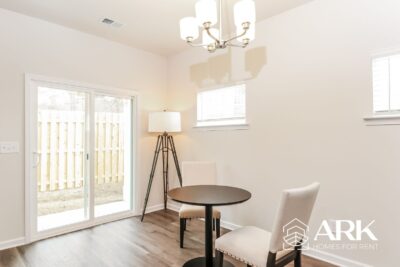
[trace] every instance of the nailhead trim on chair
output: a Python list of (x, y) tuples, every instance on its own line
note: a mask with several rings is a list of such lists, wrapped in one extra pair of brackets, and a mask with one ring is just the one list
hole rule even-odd
[[(184, 219), (203, 219), (206, 217), (185, 217), (179, 216), (179, 218)], [(213, 217), (213, 219), (219, 219), (222, 217), (218, 216), (220, 217)]]
[(254, 266), (257, 267), (256, 265), (244, 259), (243, 259), (231, 254), (231, 253), (224, 251), (220, 249), (216, 249), (219, 251), (230, 256), (231, 257), (244, 263), (248, 265)]

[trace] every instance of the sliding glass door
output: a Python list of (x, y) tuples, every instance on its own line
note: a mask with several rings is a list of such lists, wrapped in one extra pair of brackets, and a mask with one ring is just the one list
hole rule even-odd
[(131, 209), (131, 199), (132, 195), (131, 191), (132, 171), (132, 149), (132, 101), (128, 98), (115, 97), (104, 95), (95, 95), (95, 159), (94, 167), (95, 177), (94, 190), (95, 217), (102, 216)]
[(99, 89), (32, 79), (28, 88), (30, 97), (28, 109), (32, 111), (29, 115), (30, 125), (27, 152), (31, 153), (28, 180), (29, 188), (29, 197), (35, 205), (30, 205), (30, 215), (37, 219), (32, 219), (32, 230), (40, 239), (41, 233), (50, 232), (56, 234), (75, 227), (82, 228), (93, 225), (99, 221), (104, 222), (109, 218), (118, 219), (119, 215), (133, 214), (134, 184), (134, 177), (135, 167), (134, 163), (135, 127), (135, 96), (109, 93)]
[(37, 154), (39, 162), (36, 169), (37, 177), (37, 227), (40, 231), (88, 220), (88, 186), (87, 141), (86, 134), (88, 126), (86, 116), (89, 94), (77, 91), (57, 89), (44, 86), (37, 86), (37, 117), (36, 130), (37, 136)]

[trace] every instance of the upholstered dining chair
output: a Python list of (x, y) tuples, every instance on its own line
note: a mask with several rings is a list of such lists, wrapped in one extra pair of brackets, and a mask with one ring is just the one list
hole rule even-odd
[[(248, 226), (234, 230), (215, 240), (215, 245), (217, 266), (221, 267), (223, 262), (223, 255), (226, 254), (250, 266), (265, 267), (279, 267), (284, 266), (293, 261), (295, 267), (301, 267), (301, 244), (306, 242), (306, 237), (291, 231), (296, 229), (291, 227), (298, 227), (307, 231), (309, 221), (319, 189), (319, 183), (314, 183), (308, 186), (300, 188), (285, 190), (282, 195), (281, 201), (273, 228), (272, 233), (253, 226)], [(286, 226), (289, 226), (289, 232), (286, 232)], [(302, 239), (298, 240), (299, 235)], [(293, 239), (289, 238), (293, 235)], [(288, 243), (284, 242), (284, 238)]]
[[(182, 178), (183, 186), (200, 185), (209, 185), (216, 184), (217, 180), (216, 162), (210, 162), (200, 161), (196, 162), (192, 161), (182, 162)], [(184, 240), (184, 233), (186, 229), (187, 220), (190, 219), (205, 218), (205, 207), (183, 204), (180, 209), (179, 213), (180, 223), (180, 247), (183, 248)], [(213, 227), (216, 231), (216, 236), (219, 237), (220, 235), (220, 222), (221, 214), (219, 210), (213, 208)]]

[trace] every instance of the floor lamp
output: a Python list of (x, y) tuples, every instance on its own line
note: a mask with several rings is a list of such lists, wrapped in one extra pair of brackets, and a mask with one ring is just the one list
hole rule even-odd
[(153, 112), (149, 114), (149, 118), (148, 131), (152, 133), (159, 133), (154, 154), (152, 166), (148, 183), (147, 191), (144, 203), (141, 221), (143, 221), (145, 214), (153, 180), (160, 151), (162, 155), (163, 175), (164, 210), (167, 208), (167, 193), (169, 189), (169, 180), (168, 176), (169, 164), (169, 152), (173, 153), (172, 154), (180, 184), (182, 187), (182, 179), (173, 137), (170, 133), (181, 132), (181, 120), (179, 112), (169, 112), (165, 111), (163, 112)]

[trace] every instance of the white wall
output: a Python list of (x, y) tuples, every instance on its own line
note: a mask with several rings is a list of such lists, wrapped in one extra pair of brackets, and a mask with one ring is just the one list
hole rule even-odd
[[(282, 189), (307, 184), (316, 180), (321, 182), (322, 187), (311, 225), (313, 231), (322, 219), (350, 219), (377, 220), (373, 228), (379, 239), (379, 251), (327, 251), (358, 261), (381, 267), (396, 266), (397, 233), (395, 228), (400, 222), (400, 214), (396, 205), (399, 193), (400, 126), (366, 127), (362, 119), (371, 109), (371, 76), (370, 55), (383, 49), (400, 46), (400, 3), (396, 0), (317, 0), (313, 2), (257, 24), (257, 40), (246, 50), (236, 49), (211, 55), (200, 49), (191, 48), (168, 59), (168, 67), (164, 58), (53, 24), (0, 9), (0, 125), (0, 141), (18, 141), (21, 145), (21, 153), (14, 155), (0, 155), (0, 242), (24, 236), (24, 146), (24, 72), (136, 90), (141, 93), (141, 170), (142, 192), (146, 186), (155, 138), (146, 134), (147, 110), (161, 110), (168, 101), (168, 108), (183, 111), (184, 133), (177, 136), (178, 153), (180, 160), (216, 160), (219, 166), (220, 182), (246, 188), (253, 193), (252, 199), (244, 204), (224, 209), (224, 219), (242, 225), (251, 224), (270, 229)], [(205, 132), (193, 129), (195, 114), (195, 96), (196, 90), (247, 79), (249, 130)], [(150, 205), (161, 203), (161, 183), (154, 185)], [(168, 98), (165, 89), (168, 75)]]
[[(314, 233), (322, 219), (361, 219), (365, 222), (377, 220), (372, 229), (379, 239), (377, 251), (351, 251), (347, 250), (327, 251), (359, 262), (381, 267), (398, 266), (397, 248), (399, 235), (396, 230), (400, 222), (400, 214), (397, 205), (400, 193), (400, 126), (371, 127), (364, 124), (363, 117), (371, 113), (371, 54), (392, 47), (400, 47), (400, 2), (396, 0), (316, 0), (308, 4), (261, 22), (257, 24), (255, 41), (246, 50), (238, 49), (229, 50), (210, 55), (205, 50), (192, 48), (170, 58), (168, 63), (168, 108), (183, 111), (184, 134), (176, 139), (181, 160), (215, 160), (219, 167), (219, 182), (245, 188), (252, 192), (253, 198), (244, 204), (226, 208), (223, 213), (223, 219), (242, 225), (256, 225), (267, 229), (271, 228), (282, 189), (305, 185), (318, 180), (321, 184), (321, 189), (310, 227)], [(251, 129), (240, 131), (200, 131), (194, 129), (196, 91), (209, 87), (247, 79), (247, 111)]]
[[(140, 93), (140, 100), (141, 137), (139, 142), (140, 158), (139, 166), (141, 171), (139, 178), (142, 184), (142, 193), (145, 189), (152, 157), (155, 138), (146, 134), (147, 111), (162, 110), (166, 102), (166, 59), (162, 57), (50, 23), (15, 13), (0, 9), (0, 141), (18, 141), (20, 145), (20, 154), (0, 154), (0, 242), (10, 240), (24, 236), (24, 72), (90, 83), (135, 90)], [(158, 179), (153, 189), (149, 206), (161, 203), (161, 179)]]

